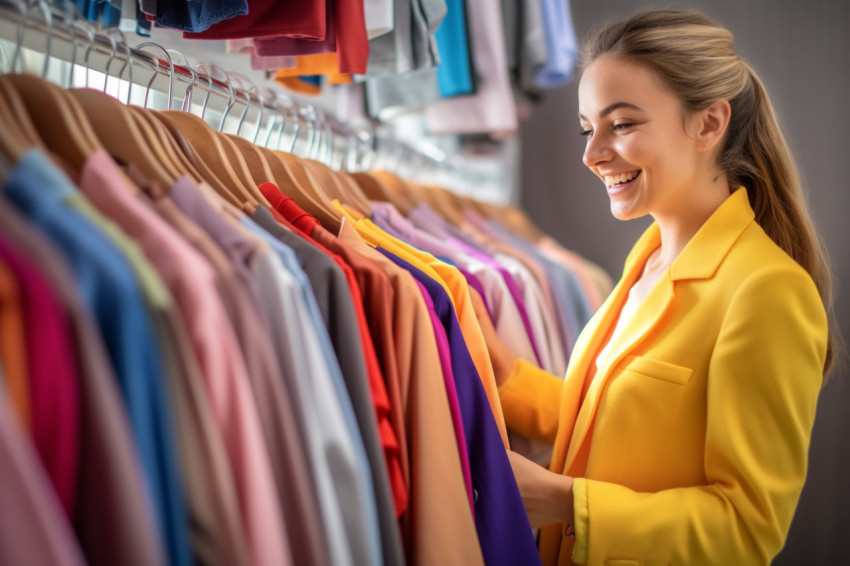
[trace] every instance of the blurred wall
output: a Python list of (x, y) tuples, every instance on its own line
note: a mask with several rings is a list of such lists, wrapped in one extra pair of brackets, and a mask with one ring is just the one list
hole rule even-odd
[[(850, 77), (850, 2), (843, 0), (702, 0), (656, 3), (633, 0), (571, 0), (572, 15), (580, 39), (605, 19), (627, 15), (639, 8), (656, 5), (699, 9), (734, 32), (738, 53), (753, 65), (770, 93), (786, 135), (800, 167), (814, 219), (831, 255), (837, 288), (836, 316), (844, 336), (850, 341), (850, 298), (842, 286), (850, 280)], [(581, 163), (584, 141), (578, 134), (577, 80), (547, 95), (523, 128), (521, 204), (537, 224), (568, 247), (599, 263), (617, 280), (629, 249), (648, 223), (648, 219), (620, 223), (610, 215), (605, 187)], [(775, 561), (774, 565), (850, 564), (850, 396), (848, 363), (822, 391), (812, 443), (808, 479), (784, 550)]]

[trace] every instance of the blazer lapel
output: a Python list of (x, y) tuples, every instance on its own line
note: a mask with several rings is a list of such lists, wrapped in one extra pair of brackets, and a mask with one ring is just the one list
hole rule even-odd
[(615, 354), (609, 358), (609, 363), (597, 368), (597, 372), (592, 381), (577, 417), (575, 426), (564, 466), (564, 470), (569, 470), (574, 463), (584, 443), (590, 440), (588, 435), (598, 407), (600, 397), (611, 377), (614, 369), (652, 330), (663, 318), (674, 297), (673, 282), (667, 271), (662, 277), (634, 314), (633, 318), (611, 345), (611, 351)]
[(648, 255), (660, 245), (660, 235), (656, 224), (652, 224), (638, 240), (626, 261), (623, 276), (604, 303), (591, 319), (582, 331), (573, 350), (573, 355), (570, 360), (561, 397), (560, 420), (555, 446), (550, 464), (550, 469), (559, 473), (563, 472), (568, 447), (574, 438), (574, 430), (579, 430), (578, 421), (579, 409), (588, 403), (581, 404), (581, 393), (586, 379), (591, 379), (595, 361), (607, 334), (606, 330), (614, 325), (631, 287), (639, 275)]

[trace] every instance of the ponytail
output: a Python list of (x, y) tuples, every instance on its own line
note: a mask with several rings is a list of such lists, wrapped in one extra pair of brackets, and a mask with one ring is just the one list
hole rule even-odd
[(739, 94), (729, 100), (733, 117), (719, 158), (721, 169), (726, 172), (731, 186), (745, 186), (758, 223), (770, 238), (809, 273), (815, 283), (830, 317), (830, 329), (824, 374), (828, 375), (832, 369), (836, 358), (836, 333), (834, 329), (833, 290), (832, 277), (827, 256), (809, 214), (798, 171), (790, 150), (779, 126), (773, 106), (761, 81), (747, 62), (740, 61), (745, 70), (746, 84)]

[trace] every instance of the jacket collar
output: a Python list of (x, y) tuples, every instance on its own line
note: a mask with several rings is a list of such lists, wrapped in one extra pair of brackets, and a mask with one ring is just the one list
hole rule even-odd
[[(674, 281), (711, 278), (737, 239), (754, 218), (754, 212), (751, 208), (745, 187), (739, 187), (721, 204), (691, 239), (670, 267), (670, 278)], [(647, 256), (661, 244), (660, 233), (657, 223), (653, 223), (639, 239), (626, 261), (624, 274), (632, 274), (637, 267), (641, 270)]]

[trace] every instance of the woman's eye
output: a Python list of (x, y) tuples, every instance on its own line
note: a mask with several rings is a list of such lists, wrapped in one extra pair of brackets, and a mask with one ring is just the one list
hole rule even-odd
[(580, 129), (579, 135), (584, 137), (588, 137), (592, 134), (592, 130), (588, 129), (582, 129), (581, 131)]
[(613, 130), (616, 131), (622, 131), (634, 125), (633, 123), (620, 123), (613, 126)]

